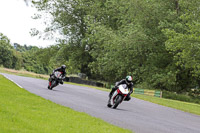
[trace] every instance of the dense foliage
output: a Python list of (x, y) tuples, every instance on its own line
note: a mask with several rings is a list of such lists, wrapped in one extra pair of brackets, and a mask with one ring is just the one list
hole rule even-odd
[(55, 48), (53, 48), (58, 46), (54, 46), (47, 48), (39, 48), (35, 46), (25, 46), (27, 45), (21, 46), (20, 44), (14, 43), (14, 45), (10, 44), (10, 42), (8, 38), (1, 33), (0, 36), (0, 65), (7, 68), (20, 69), (24, 69), (28, 71), (31, 71), (36, 73), (47, 74), (51, 73), (53, 69), (53, 67), (58, 67), (59, 63), (57, 66), (56, 63), (58, 62), (52, 63), (54, 58), (51, 58), (54, 56), (50, 56), (56, 54)]
[(199, 11), (199, 1), (197, 0), (190, 1), (184, 0), (145, 0), (141, 1), (135, 0), (88, 0), (41, 0), (34, 3), (38, 10), (42, 12), (49, 12), (53, 18), (51, 24), (47, 27), (46, 31), (55, 31), (57, 30), (66, 38), (61, 40), (63, 52), (60, 53), (66, 63), (73, 67), (73, 69), (87, 74), (91, 78), (103, 80), (110, 82), (116, 81), (129, 74), (134, 76), (134, 81), (137, 85), (141, 85), (147, 88), (154, 88), (180, 92), (185, 92), (195, 87), (198, 87), (200, 83), (199, 70), (199, 34)]
[(10, 41), (8, 38), (1, 33), (0, 34), (0, 65), (1, 65), (8, 68), (12, 68), (19, 69), (21, 68), (22, 58), (20, 53), (14, 50), (15, 49), (11, 46)]
[[(39, 73), (49, 73), (53, 68), (63, 64), (67, 65), (68, 74), (81, 72), (87, 74), (90, 79), (102, 80), (112, 83), (123, 78), (127, 75), (132, 75), (135, 83), (138, 87), (159, 89), (169, 91), (180, 93), (184, 93), (188, 92), (192, 95), (191, 89), (199, 88), (200, 84), (200, 34), (199, 30), (200, 26), (200, 0), (194, 0), (190, 1), (186, 0), (108, 0), (38, 0), (33, 2), (35, 6), (42, 13), (35, 16), (35, 20), (46, 16), (45, 12), (51, 15), (51, 21), (47, 26), (45, 32), (58, 32), (63, 36), (57, 45), (46, 48), (26, 49), (23, 55), (23, 64), (24, 68), (31, 71), (35, 71)], [(37, 35), (38, 31), (34, 29), (32, 34)]]

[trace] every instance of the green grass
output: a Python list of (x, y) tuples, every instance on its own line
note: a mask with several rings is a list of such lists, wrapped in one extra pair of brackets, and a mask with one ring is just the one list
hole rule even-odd
[(44, 133), (96, 133), (105, 133), (103, 132), (114, 133), (131, 132), (131, 131), (120, 128), (110, 124), (100, 119), (90, 116), (85, 113), (75, 111), (71, 109), (54, 103), (48, 100), (46, 100), (27, 91), (17, 86), (12, 82), (8, 80), (1, 75), (0, 76), (0, 132), (3, 133)]
[(191, 103), (187, 102), (185, 102), (174, 100), (162, 98), (155, 97), (143, 95), (133, 94), (132, 96), (136, 98), (137, 98), (147, 101), (161, 105), (173, 108), (187, 112), (195, 114), (200, 115), (200, 104)]
[(35, 74), (37, 73), (30, 72), (23, 70), (17, 70), (11, 69), (0, 67), (0, 72), (3, 73), (14, 74), (20, 76), (30, 77), (35, 78), (44, 79), (48, 80), (49, 76), (50, 75), (39, 74)]

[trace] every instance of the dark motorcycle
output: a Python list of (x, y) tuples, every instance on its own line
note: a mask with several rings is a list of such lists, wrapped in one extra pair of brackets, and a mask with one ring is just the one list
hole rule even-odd
[(51, 75), (49, 79), (49, 83), (48, 88), (49, 89), (51, 90), (59, 84), (62, 80), (62, 73), (58, 71), (57, 72), (53, 72), (55, 73)]

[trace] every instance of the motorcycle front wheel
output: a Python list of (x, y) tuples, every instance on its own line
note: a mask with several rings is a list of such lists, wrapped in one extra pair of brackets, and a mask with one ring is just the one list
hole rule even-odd
[(50, 90), (52, 90), (56, 85), (56, 81), (54, 80), (53, 79), (51, 86), (50, 85)]
[(122, 96), (121, 95), (117, 95), (116, 98), (115, 102), (113, 106), (114, 109), (116, 109), (121, 102), (122, 100)]

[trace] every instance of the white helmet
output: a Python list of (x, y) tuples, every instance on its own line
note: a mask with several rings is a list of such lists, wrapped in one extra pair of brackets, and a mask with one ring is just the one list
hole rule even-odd
[(62, 65), (61, 67), (62, 69), (66, 69), (66, 65)]
[(130, 76), (126, 76), (126, 80), (128, 83), (132, 82), (132, 77)]

